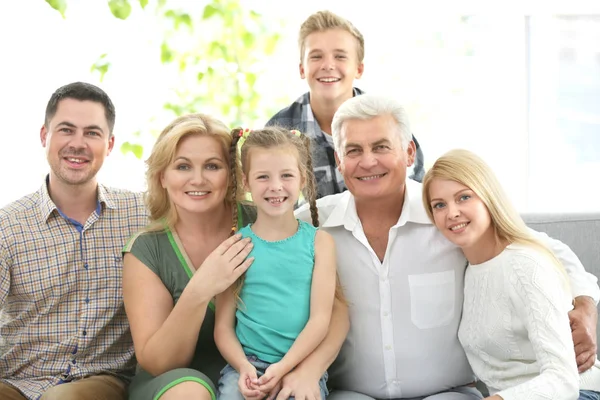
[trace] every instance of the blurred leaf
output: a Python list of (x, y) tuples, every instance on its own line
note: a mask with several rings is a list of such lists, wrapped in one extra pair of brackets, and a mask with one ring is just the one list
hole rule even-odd
[(255, 40), (255, 36), (251, 33), (249, 32), (245, 32), (243, 35), (242, 39), (246, 48), (252, 48), (254, 44)]
[(187, 68), (187, 64), (186, 60), (182, 58), (182, 59), (179, 60), (179, 71), (182, 72)]
[(107, 73), (111, 65), (111, 64), (107, 59), (107, 54), (105, 53), (98, 58), (98, 60), (91, 66), (90, 71), (93, 72), (97, 72), (101, 75), (99, 79), (101, 83), (102, 82), (106, 73)]
[(266, 38), (268, 39), (266, 40), (265, 53), (268, 55), (274, 54), (273, 53), (280, 39), (280, 35), (276, 33)]
[(182, 24), (187, 26), (191, 29), (193, 27), (192, 20), (189, 14), (185, 13), (178, 12), (174, 10), (167, 10), (164, 14), (164, 16), (172, 20), (176, 31)]
[(148, 3), (148, 0), (139, 0), (140, 5), (143, 10), (147, 5)]
[(248, 73), (245, 74), (245, 79), (246, 81), (250, 87), (253, 87), (255, 83), (257, 78), (256, 74), (248, 72)]
[(115, 17), (123, 20), (127, 19), (131, 12), (131, 6), (128, 0), (109, 0), (108, 3), (110, 9), (112, 13)]
[(200, 72), (197, 75), (197, 80), (200, 81), (204, 78), (205, 74), (206, 73)]
[(176, 116), (182, 115), (184, 111), (182, 106), (178, 104), (169, 103), (165, 103), (163, 106), (163, 107), (165, 110), (173, 112)]
[(189, 14), (185, 13), (179, 15), (178, 22), (182, 24), (186, 25), (190, 28), (192, 28), (192, 20)]
[(130, 152), (135, 155), (136, 158), (141, 159), (143, 155), (143, 146), (142, 146), (138, 144), (133, 144), (129, 142), (124, 142), (121, 146), (121, 150), (124, 155), (125, 155)]
[(204, 19), (208, 19), (215, 15), (219, 13), (220, 11), (218, 8), (211, 4), (209, 4), (204, 7), (203, 16), (202, 18)]
[(67, 6), (67, 1), (65, 0), (46, 0), (46, 3), (50, 5), (51, 7), (59, 12), (64, 19)]
[(233, 97), (233, 102), (236, 107), (240, 107), (244, 101), (244, 98), (240, 95), (238, 94)]
[(172, 61), (173, 59), (173, 53), (172, 51), (166, 42), (161, 43), (161, 62), (164, 63), (168, 63)]

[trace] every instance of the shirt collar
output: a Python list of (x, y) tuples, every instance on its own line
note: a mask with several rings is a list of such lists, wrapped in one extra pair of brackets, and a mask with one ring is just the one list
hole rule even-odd
[[(49, 175), (47, 175), (44, 183), (38, 192), (40, 197), (39, 210), (43, 221), (47, 221), (53, 211), (58, 209), (56, 205), (51, 198), (48, 191)], [(98, 200), (97, 210), (100, 215), (101, 207), (103, 205), (107, 208), (112, 209), (116, 208), (115, 200), (112, 195), (108, 191), (105, 186), (98, 184), (97, 194), (98, 194), (97, 200)]]
[[(394, 227), (399, 227), (404, 225), (409, 222), (421, 224), (432, 224), (429, 219), (422, 203), (422, 185), (418, 182), (408, 179), (406, 180), (404, 202), (401, 215), (397, 223)], [(337, 196), (337, 203), (329, 216), (323, 224), (323, 227), (330, 227), (343, 226), (348, 230), (352, 231), (356, 226), (359, 220), (356, 209), (354, 197), (349, 191), (345, 191), (341, 196)]]

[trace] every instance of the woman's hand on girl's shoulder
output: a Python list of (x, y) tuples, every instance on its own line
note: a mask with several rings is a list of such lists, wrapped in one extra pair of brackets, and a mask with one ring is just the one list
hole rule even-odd
[(253, 246), (249, 238), (242, 239), (241, 234), (236, 234), (226, 240), (211, 253), (197, 270), (189, 283), (194, 285), (199, 295), (206, 296), (208, 301), (218, 294), (222, 292), (234, 283), (250, 266), (255, 258), (248, 256), (251, 251)]

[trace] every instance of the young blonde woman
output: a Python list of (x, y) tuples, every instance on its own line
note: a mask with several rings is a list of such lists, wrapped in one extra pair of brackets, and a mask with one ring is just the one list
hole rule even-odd
[(568, 312), (572, 309), (572, 299), (565, 271), (551, 251), (533, 237), (519, 215), (512, 206), (491, 169), (481, 158), (465, 150), (453, 150), (439, 158), (425, 176), (423, 183), (423, 203), (431, 220), (446, 238), (461, 248), (469, 263), (465, 274), (463, 311), (459, 331), (459, 338), (475, 375), (489, 387), (491, 395), (488, 399), (520, 400), (527, 399), (538, 400), (600, 399), (600, 367), (598, 362), (590, 369), (578, 376)]

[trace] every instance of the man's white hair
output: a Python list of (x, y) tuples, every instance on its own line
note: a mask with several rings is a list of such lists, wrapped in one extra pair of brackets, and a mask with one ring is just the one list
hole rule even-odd
[(400, 137), (402, 149), (406, 150), (412, 138), (408, 118), (405, 110), (395, 99), (385, 96), (370, 94), (358, 95), (344, 102), (335, 113), (332, 122), (332, 133), (335, 150), (341, 157), (343, 153), (341, 147), (341, 133), (344, 123), (349, 120), (356, 119), (365, 120), (372, 119), (378, 116), (389, 115), (393, 118), (396, 123)]

